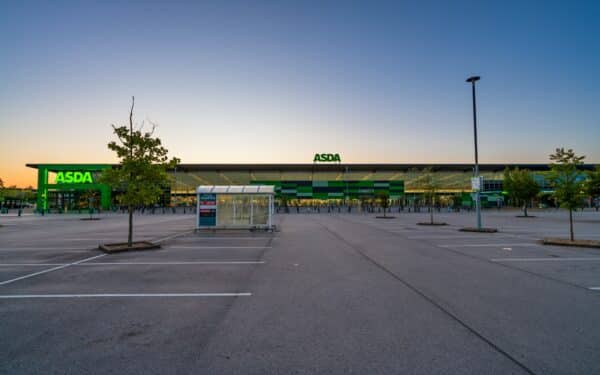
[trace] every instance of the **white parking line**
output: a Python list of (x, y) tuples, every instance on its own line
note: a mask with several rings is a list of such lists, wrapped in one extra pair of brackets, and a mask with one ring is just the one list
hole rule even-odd
[[(112, 241), (118, 241), (120, 238), (121, 240), (126, 236), (121, 236), (113, 238), (111, 238), (107, 236), (100, 238), (65, 238), (60, 240), (63, 241), (101, 241), (105, 242)], [(136, 240), (147, 240), (151, 238), (152, 237), (146, 236), (142, 237), (141, 235), (140, 237), (136, 237)]]
[(489, 243), (487, 244), (456, 244), (436, 245), (439, 247), (449, 248), (458, 247), (507, 247), (530, 246), (541, 246), (541, 245), (534, 243)]
[(0, 267), (5, 267), (48, 266), (60, 266), (64, 265), (83, 266), (95, 266), (118, 265), (226, 265), (249, 264), (264, 264), (266, 261), (183, 261), (179, 262), (91, 262), (78, 264), (66, 263), (10, 263), (0, 264)]
[(270, 246), (174, 246), (170, 247), (166, 247), (165, 249), (268, 249), (273, 248)]
[(4, 248), (0, 248), (0, 251), (26, 251), (47, 250), (80, 250), (80, 251), (84, 250), (89, 251), (92, 247), (88, 246), (70, 247), (58, 247), (54, 246), (56, 247), (18, 247)]
[(25, 279), (54, 271), (65, 268), (70, 266), (75, 265), (91, 260), (96, 259), (100, 257), (106, 256), (108, 254), (102, 254), (95, 256), (91, 257), (75, 262), (66, 264), (48, 269), (37, 272), (12, 279), (0, 282), (0, 286), (3, 285), (9, 284), (13, 282)]
[(95, 262), (79, 264), (79, 266), (111, 265), (228, 265), (251, 264), (264, 264), (266, 261), (191, 261), (187, 262), (183, 261), (184, 262)]
[(154, 240), (154, 242), (162, 242), (166, 240), (174, 238), (183, 236), (194, 232), (194, 231), (192, 228), (191, 230), (187, 230), (183, 232), (179, 232), (168, 235), (158, 239)]
[(67, 265), (67, 263), (8, 263), (4, 264), (0, 264), (0, 267), (11, 267), (30, 266), (56, 266)]
[[(476, 235), (471, 236), (457, 235), (450, 235), (448, 236), (412, 236), (406, 237), (407, 239), (412, 240), (437, 240), (456, 239), (471, 239), (479, 237)], [(502, 237), (496, 234), (493, 236), (496, 238), (500, 238)]]
[(193, 240), (202, 240), (206, 239), (219, 240), (263, 240), (276, 239), (279, 237), (207, 237), (197, 236), (199, 237), (194, 237)]
[(559, 258), (553, 257), (546, 258), (495, 258), (490, 261), (497, 262), (538, 262), (555, 261), (553, 262), (560, 261), (600, 261), (600, 257), (557, 257)]
[(0, 299), (22, 299), (45, 298), (112, 298), (135, 297), (240, 297), (251, 296), (251, 293), (244, 292), (242, 293), (119, 293), (97, 294), (36, 294), (8, 295), (0, 295)]
[[(103, 237), (101, 238), (61, 238), (60, 240), (61, 242), (66, 241), (106, 241), (108, 237)], [(28, 242), (48, 242), (48, 238), (36, 238), (34, 239), (27, 239)]]
[[(83, 250), (84, 249), (76, 250), (68, 250), (60, 251), (59, 253), (63, 255), (66, 254), (77, 254), (84, 253), (89, 254), (91, 251), (96, 250), (98, 249), (96, 248), (90, 248)], [(49, 254), (54, 254), (55, 252), (53, 249), (52, 251), (48, 251)], [(57, 251), (61, 249), (56, 249), (56, 252), (59, 252)], [(15, 251), (19, 251), (18, 249), (16, 250), (12, 250)], [(0, 249), (0, 253), (1, 255), (1, 251)]]
[(587, 289), (594, 290), (600, 290), (600, 287), (590, 287)]

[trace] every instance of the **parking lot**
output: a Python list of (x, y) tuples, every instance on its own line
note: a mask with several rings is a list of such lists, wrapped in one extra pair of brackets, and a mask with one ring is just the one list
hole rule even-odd
[[(285, 214), (275, 216), (279, 230), (273, 233), (244, 231), (195, 233), (193, 215), (144, 215), (136, 217), (136, 239), (161, 240), (163, 249), (106, 255), (96, 249), (99, 242), (116, 242), (126, 239), (125, 215), (108, 215), (97, 221), (82, 221), (76, 216), (0, 218), (0, 332), (0, 373), (340, 373), (474, 373), (573, 373), (600, 373), (600, 250), (541, 246), (537, 240), (546, 236), (566, 236), (567, 225), (565, 212), (539, 212), (534, 219), (515, 219), (515, 212), (485, 212), (485, 225), (500, 228), (499, 234), (463, 233), (456, 229), (473, 223), (473, 213), (443, 213), (435, 218), (451, 225), (440, 227), (417, 226), (415, 222), (426, 221), (427, 214), (394, 213), (395, 219), (383, 220), (367, 214)], [(576, 213), (576, 234), (581, 238), (600, 239), (600, 215), (594, 212)]]
[[(172, 360), (187, 370), (191, 369), (180, 358), (197, 355), (197, 345), (210, 336), (209, 332), (231, 304), (232, 299), (251, 296), (244, 282), (261, 263), (262, 255), (270, 246), (273, 236), (267, 233), (229, 233), (225, 236), (214, 235), (195, 235), (193, 231), (194, 216), (149, 215), (136, 217), (136, 239), (163, 240), (162, 250), (107, 255), (95, 249), (100, 242), (118, 242), (126, 239), (126, 216), (109, 216), (95, 222), (85, 222), (74, 216), (15, 219), (3, 222), (2, 244), (0, 251), (0, 291), (1, 330), (9, 340), (1, 340), (1, 373), (27, 373), (54, 372), (58, 373), (97, 372), (110, 372), (118, 357), (119, 368), (125, 371), (159, 373), (157, 361), (165, 366)], [(133, 352), (137, 361), (123, 360)]]

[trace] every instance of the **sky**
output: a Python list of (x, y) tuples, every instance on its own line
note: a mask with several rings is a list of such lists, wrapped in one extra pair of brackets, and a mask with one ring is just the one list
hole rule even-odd
[(25, 163), (114, 163), (117, 158), (105, 147), (113, 138), (111, 124), (126, 125), (132, 96), (136, 96), (135, 118), (138, 123), (157, 123), (156, 133), (172, 154), (186, 163), (311, 163), (315, 153), (340, 153), (343, 162), (366, 163), (469, 163), (473, 161), (473, 134), (471, 88), (464, 80), (471, 75), (481, 75), (477, 88), (479, 155), (481, 163), (545, 162), (556, 147), (567, 147), (587, 156), (586, 162), (600, 162), (600, 2), (596, 1), (267, 1), (84, 1), (2, 1), (0, 6), (0, 176), (6, 185), (36, 185), (36, 170), (25, 167)]

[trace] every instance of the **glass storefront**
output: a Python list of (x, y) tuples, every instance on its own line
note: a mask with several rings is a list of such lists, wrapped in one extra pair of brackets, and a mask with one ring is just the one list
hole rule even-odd
[(47, 209), (51, 211), (67, 212), (72, 211), (77, 211), (91, 208), (100, 209), (100, 191), (92, 190), (88, 191), (82, 190), (48, 190)]

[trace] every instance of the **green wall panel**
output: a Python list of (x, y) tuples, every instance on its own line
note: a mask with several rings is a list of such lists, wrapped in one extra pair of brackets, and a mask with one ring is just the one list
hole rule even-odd
[(343, 199), (346, 197), (353, 199), (357, 199), (365, 197), (372, 198), (379, 192), (383, 191), (388, 192), (391, 198), (397, 199), (404, 195), (404, 182), (400, 180), (388, 181), (373, 181), (369, 180), (351, 181), (310, 181), (306, 180), (296, 181), (265, 181), (257, 180), (250, 183), (254, 185), (270, 185), (275, 186), (276, 198), (285, 197), (289, 199)]
[(91, 183), (58, 183), (48, 182), (49, 173), (70, 172), (92, 172), (94, 181), (102, 170), (112, 167), (111, 165), (103, 164), (73, 164), (69, 165), (59, 164), (40, 164), (38, 167), (38, 180), (37, 203), (37, 210), (48, 210), (48, 194), (49, 190), (55, 191), (86, 190), (94, 190), (100, 192), (100, 204), (103, 209), (109, 209), (110, 205), (111, 189), (109, 185), (93, 182)]

